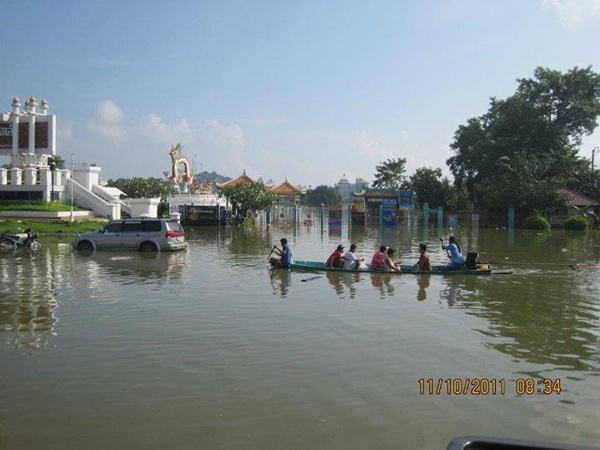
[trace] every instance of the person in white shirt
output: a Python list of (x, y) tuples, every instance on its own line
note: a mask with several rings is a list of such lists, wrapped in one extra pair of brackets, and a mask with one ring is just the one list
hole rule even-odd
[(364, 262), (364, 258), (358, 258), (355, 254), (357, 248), (357, 244), (351, 244), (350, 248), (344, 255), (344, 269), (358, 269), (363, 262)]

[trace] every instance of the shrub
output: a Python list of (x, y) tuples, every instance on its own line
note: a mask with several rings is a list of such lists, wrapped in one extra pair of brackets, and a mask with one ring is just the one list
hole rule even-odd
[(574, 216), (570, 217), (565, 221), (564, 228), (567, 230), (586, 230), (588, 227), (588, 222), (586, 218), (578, 215), (579, 216)]
[(525, 221), (524, 227), (529, 229), (544, 230), (548, 230), (550, 227), (550, 225), (546, 218), (540, 215), (537, 215), (528, 217)]

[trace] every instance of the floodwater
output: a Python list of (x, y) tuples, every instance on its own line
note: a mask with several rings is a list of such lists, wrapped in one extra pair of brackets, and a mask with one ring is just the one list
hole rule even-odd
[[(430, 243), (432, 262), (446, 261), (438, 245), (441, 232), (401, 226), (395, 229), (363, 228), (276, 225), (249, 230), (222, 228), (188, 229), (189, 251), (175, 254), (100, 253), (83, 257), (65, 245), (45, 245), (38, 254), (0, 252), (0, 447), (10, 449), (51, 448), (112, 449), (445, 449), (451, 438), (462, 435), (497, 436), (600, 446), (600, 266), (600, 243), (597, 233), (534, 232), (471, 228), (454, 231), (465, 250), (478, 250), (480, 258), (514, 270), (513, 275), (471, 276), (436, 276), (302, 273), (267, 269), (268, 250), (285, 235), (296, 259), (324, 260), (338, 243), (358, 242), (358, 253), (369, 258), (382, 242), (397, 248), (405, 262), (416, 261), (419, 241)], [(570, 265), (584, 262), (592, 266), (575, 271)]]

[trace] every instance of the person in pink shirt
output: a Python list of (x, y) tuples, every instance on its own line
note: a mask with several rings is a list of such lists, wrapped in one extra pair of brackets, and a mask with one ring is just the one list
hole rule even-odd
[(370, 270), (381, 270), (381, 271), (385, 270), (385, 256), (386, 246), (382, 245), (372, 258), (370, 266)]

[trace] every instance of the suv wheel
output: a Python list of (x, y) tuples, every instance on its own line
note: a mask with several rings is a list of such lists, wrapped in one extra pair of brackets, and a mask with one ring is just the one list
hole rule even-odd
[(144, 242), (140, 247), (140, 251), (143, 252), (157, 252), (158, 250), (155, 244), (150, 242)]
[(77, 246), (77, 250), (87, 252), (91, 252), (95, 249), (94, 248), (91, 242), (87, 241), (81, 241)]

